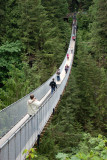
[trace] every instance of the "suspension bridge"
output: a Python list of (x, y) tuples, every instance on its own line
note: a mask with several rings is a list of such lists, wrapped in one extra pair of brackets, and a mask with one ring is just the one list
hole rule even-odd
[[(61, 74), (60, 75), (61, 80), (57, 81), (56, 77), (56, 73), (51, 77), (43, 84), (39, 87), (21, 99), (12, 104), (1, 111), (0, 112), (0, 160), (24, 160), (26, 156), (22, 154), (25, 149), (29, 149), (32, 148), (46, 125), (48, 121), (59, 101), (66, 85), (69, 77), (73, 62), (75, 47), (75, 41), (73, 38), (74, 34), (76, 38), (76, 23), (77, 23), (75, 18), (74, 16), (73, 22), (71, 36), (67, 52), (69, 55), (69, 60), (68, 60), (66, 55), (60, 67)], [(34, 95), (41, 103), (41, 105), (36, 113), (36, 114), (31, 117), (27, 114), (27, 102), (31, 94), (35, 94)], [(56, 90), (53, 94), (51, 94), (51, 90), (49, 85), (50, 81), (54, 78), (58, 86)], [(66, 75), (65, 71), (65, 67), (66, 63), (69, 67), (69, 69)]]

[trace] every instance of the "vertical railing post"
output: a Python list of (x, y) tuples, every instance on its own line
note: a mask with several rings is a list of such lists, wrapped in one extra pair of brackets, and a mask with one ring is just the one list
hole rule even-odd
[(1, 147), (0, 149), (0, 160), (1, 160)]
[(55, 109), (53, 107), (53, 116), (55, 113)]
[(20, 128), (20, 160), (21, 158), (21, 126)]
[(39, 116), (37, 112), (37, 136), (39, 133), (39, 126), (38, 121), (39, 123), (38, 116)]
[(15, 134), (14, 142), (15, 146), (15, 160), (16, 158), (16, 132)]
[(39, 144), (40, 140), (40, 135), (39, 133), (37, 140), (37, 145), (39, 149), (39, 145), (40, 143)]
[(8, 141), (8, 160), (9, 160), (9, 139)]

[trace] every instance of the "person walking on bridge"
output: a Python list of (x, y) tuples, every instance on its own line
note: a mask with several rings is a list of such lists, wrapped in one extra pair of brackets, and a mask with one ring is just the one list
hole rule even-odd
[(53, 78), (49, 85), (51, 86), (51, 95), (55, 90), (55, 88), (57, 88), (56, 82), (54, 80), (54, 78)]
[(73, 53), (73, 46), (71, 49), (71, 53)]
[(67, 74), (69, 67), (66, 63), (65, 70), (66, 75)]
[(30, 116), (34, 115), (37, 111), (39, 107), (41, 104), (41, 102), (36, 99), (33, 94), (29, 96), (31, 97), (30, 98), (27, 102), (28, 109), (27, 107), (28, 111), (29, 116)]
[(57, 81), (60, 81), (60, 73), (61, 75), (60, 70), (59, 68), (56, 73), (57, 75)]
[(67, 53), (67, 60), (69, 60), (69, 53)]

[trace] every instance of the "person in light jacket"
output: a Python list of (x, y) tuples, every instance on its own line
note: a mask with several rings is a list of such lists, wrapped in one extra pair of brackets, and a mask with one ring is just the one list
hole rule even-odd
[(27, 101), (28, 111), (29, 116), (30, 116), (34, 115), (37, 111), (39, 107), (41, 104), (41, 102), (37, 100), (34, 96), (35, 95), (30, 95), (30, 99)]
[(60, 70), (59, 68), (56, 73), (57, 75), (57, 81), (60, 81), (60, 73), (61, 75)]

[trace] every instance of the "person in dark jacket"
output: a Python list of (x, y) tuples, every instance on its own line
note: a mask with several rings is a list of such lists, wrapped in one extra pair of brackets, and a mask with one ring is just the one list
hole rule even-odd
[(57, 88), (56, 82), (54, 80), (54, 78), (53, 78), (49, 85), (51, 86), (51, 95), (55, 90), (55, 88)]

